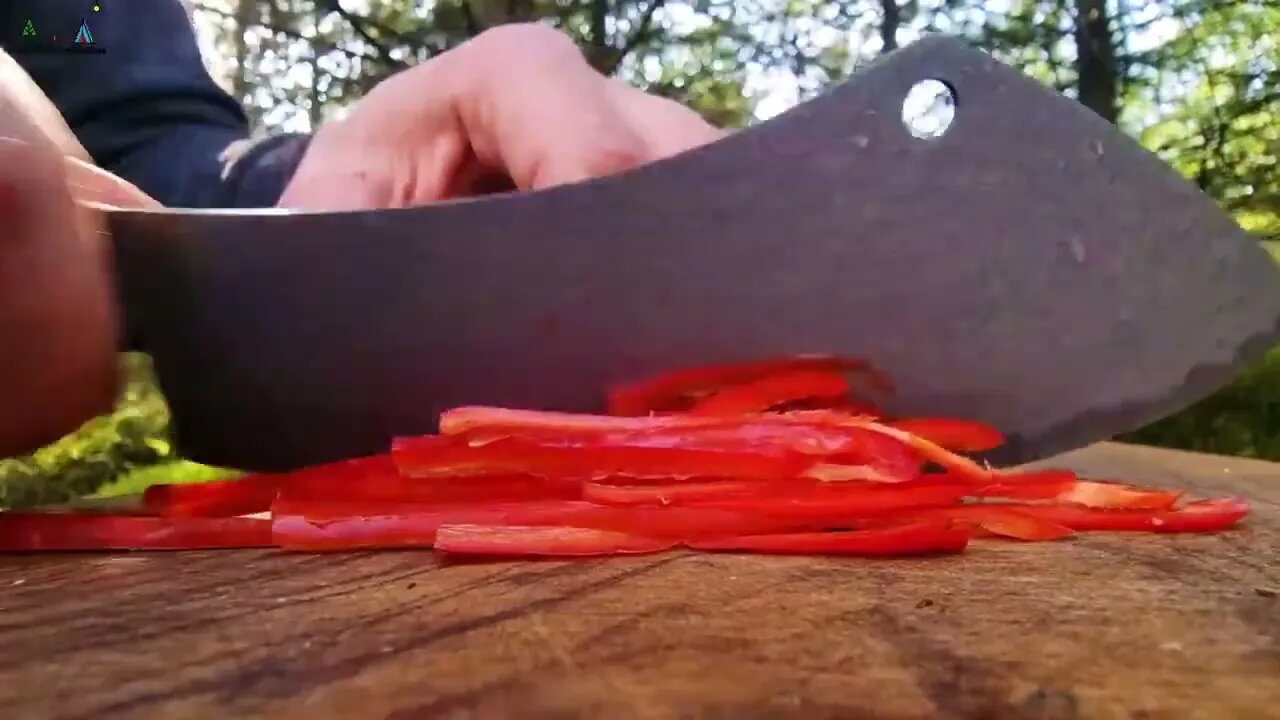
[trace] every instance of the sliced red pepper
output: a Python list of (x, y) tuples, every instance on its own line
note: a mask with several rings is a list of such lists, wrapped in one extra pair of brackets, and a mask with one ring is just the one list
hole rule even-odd
[(1064, 470), (1036, 470), (1020, 472), (995, 471), (991, 477), (996, 481), (974, 491), (973, 497), (1017, 499), (1022, 500), (1045, 500), (1097, 508), (1124, 509), (1151, 509), (1160, 510), (1172, 508), (1182, 496), (1181, 492), (1150, 489), (1117, 482), (1079, 479), (1074, 473)]
[(497, 474), (523, 473), (558, 478), (601, 479), (611, 477), (663, 478), (728, 477), (743, 479), (776, 479), (798, 476), (813, 461), (796, 453), (735, 452), (684, 448), (613, 446), (596, 446), (582, 448), (542, 445), (515, 438), (507, 438), (476, 446), (458, 442), (456, 438), (429, 436), (416, 438), (398, 438), (393, 445), (393, 457), (403, 476), (424, 478), (448, 476), (456, 478)]
[(401, 475), (390, 455), (381, 455), (315, 466), (290, 473), (279, 478), (280, 496), (291, 499), (309, 499), (389, 501), (412, 503), (451, 503), (553, 499), (575, 499), (581, 496), (581, 484), (573, 480), (557, 479), (525, 474), (496, 475), (455, 480), (448, 478), (409, 478)]
[(887, 556), (961, 552), (968, 544), (971, 532), (965, 527), (943, 522), (920, 522), (905, 525), (864, 530), (810, 533), (775, 534), (712, 539), (687, 543), (691, 548), (709, 551), (740, 551), (777, 554), (806, 554)]
[(286, 493), (344, 497), (359, 497), (382, 490), (389, 492), (398, 492), (401, 486), (399, 473), (389, 454), (355, 458), (306, 467), (278, 476), (279, 493)]
[[(829, 463), (868, 466), (870, 470), (842, 471), (843, 479), (865, 479), (889, 482), (916, 478), (924, 464), (923, 455), (907, 445), (905, 440), (863, 426), (868, 421), (829, 411), (803, 411), (779, 414), (755, 414), (732, 418), (681, 416), (622, 418), (471, 407), (445, 412), (448, 422), (442, 421), (442, 428), (475, 444), (518, 438), (538, 443), (574, 447), (609, 445), (641, 447), (674, 447), (723, 450), (729, 452), (789, 451), (813, 456), (826, 456)], [(819, 473), (816, 477), (836, 480), (836, 475)]]
[(980, 482), (988, 484), (994, 480), (995, 471), (982, 467), (972, 460), (957, 454), (923, 437), (875, 422), (868, 421), (861, 424), (860, 426), (902, 442), (916, 451), (926, 459), (972, 482)]
[(1232, 528), (1248, 514), (1248, 504), (1241, 498), (1222, 498), (1191, 502), (1176, 510), (1099, 509), (1067, 504), (1044, 505), (1028, 504), (1011, 505), (1020, 511), (1080, 531), (1137, 531), (1179, 533), (1186, 532), (1210, 532)]
[(417, 504), (397, 502), (361, 501), (353, 502), (314, 501), (280, 498), (273, 507), (272, 537), (277, 546), (290, 550), (342, 550), (433, 546), (438, 528), (446, 524), (470, 523), (492, 525), (533, 523), (543, 525), (560, 524), (593, 508), (589, 504), (569, 501), (539, 501), (512, 503)]
[[(990, 478), (991, 482), (976, 486), (970, 496), (988, 498), (1001, 498), (1025, 500), (1051, 500), (1056, 499), (1072, 491), (1078, 481), (1076, 473), (1065, 470), (1033, 470), (1031, 471), (995, 471)], [(964, 475), (954, 475), (959, 482), (970, 482)]]
[(913, 479), (909, 476), (905, 477), (891, 475), (882, 470), (870, 465), (851, 465), (831, 463), (821, 463), (810, 467), (804, 474), (805, 478), (828, 483), (854, 482), (894, 483)]
[(1005, 441), (1003, 434), (994, 428), (979, 422), (949, 418), (909, 418), (884, 423), (889, 426), (926, 439), (949, 450), (964, 452), (979, 452), (992, 449), (1003, 445)]
[(664, 505), (684, 503), (694, 501), (763, 493), (772, 485), (768, 482), (730, 479), (658, 484), (624, 485), (590, 482), (583, 485), (583, 499), (603, 505), (629, 506), (634, 505)]
[(652, 447), (681, 447), (729, 451), (781, 450), (816, 456), (830, 456), (842, 453), (871, 452), (860, 450), (859, 445), (868, 441), (890, 440), (856, 428), (829, 427), (754, 419), (703, 426), (601, 435), (598, 439), (600, 443)]
[(1020, 508), (1009, 504), (980, 503), (912, 510), (888, 516), (890, 520), (903, 522), (927, 520), (961, 522), (974, 525), (993, 535), (1029, 541), (1043, 541), (1059, 539), (1073, 534), (1070, 528), (1031, 513), (1022, 512)]
[(817, 398), (831, 400), (836, 400), (850, 392), (849, 381), (838, 371), (804, 370), (773, 375), (723, 389), (694, 404), (687, 414), (698, 416), (729, 416), (766, 411), (789, 402)]
[(537, 431), (546, 431), (551, 434), (568, 435), (576, 432), (588, 436), (604, 433), (654, 430), (695, 425), (715, 424), (719, 420), (714, 418), (690, 418), (682, 416), (642, 417), (622, 417), (550, 411), (515, 409), (485, 406), (463, 406), (444, 411), (439, 418), (440, 433), (444, 435), (456, 435), (472, 431), (484, 430), (501, 437), (505, 433), (514, 434)]
[(676, 547), (676, 541), (650, 538), (605, 530), (570, 527), (538, 527), (467, 525), (445, 525), (438, 530), (435, 548), (447, 554), (509, 557), (530, 556), (591, 556), (661, 552)]
[(84, 513), (80, 514), (53, 514), (0, 512), (0, 551), (9, 552), (139, 550), (192, 550), (222, 548), (255, 548), (271, 546), (271, 524), (269, 520), (255, 518), (165, 517)]
[(282, 496), (297, 499), (312, 498), (351, 501), (394, 501), (406, 503), (444, 503), (533, 501), (554, 499), (571, 500), (581, 497), (581, 483), (571, 479), (559, 479), (530, 475), (505, 475), (458, 478), (445, 477), (429, 478), (407, 478), (397, 474), (383, 482), (360, 486), (325, 487), (322, 483), (296, 483), (281, 491)]
[(686, 430), (692, 428), (729, 428), (753, 423), (807, 425), (817, 427), (855, 426), (857, 418), (832, 410), (806, 410), (783, 413), (752, 413), (729, 417), (690, 415), (686, 414), (630, 417), (502, 408), (486, 406), (465, 406), (447, 410), (440, 415), (439, 426), (441, 435), (460, 435), (470, 433), (475, 437), (492, 439), (513, 436), (537, 438), (590, 438), (602, 435)]
[(891, 381), (864, 361), (830, 356), (800, 356), (798, 357), (696, 367), (665, 374), (612, 388), (608, 393), (608, 411), (610, 415), (629, 416), (642, 416), (657, 411), (683, 409), (689, 399), (728, 386), (751, 382), (767, 377), (800, 371), (846, 372), (856, 371), (866, 376), (876, 388), (891, 393), (894, 389)]
[(860, 519), (876, 517), (899, 511), (917, 508), (955, 505), (963, 499), (968, 489), (965, 485), (944, 481), (911, 481), (896, 484), (829, 483), (791, 484), (787, 487), (780, 483), (774, 486), (777, 490), (759, 495), (711, 498), (688, 502), (697, 507), (711, 507), (763, 517), (802, 519), (822, 527), (839, 527)]
[(1182, 496), (1182, 492), (1156, 490), (1119, 483), (1090, 480), (1079, 480), (1071, 487), (1055, 497), (1058, 502), (1071, 503), (1097, 508), (1126, 509), (1167, 510), (1173, 508)]
[(730, 417), (702, 417), (685, 414), (637, 417), (623, 417), (551, 411), (513, 409), (485, 406), (465, 406), (447, 410), (440, 416), (439, 427), (442, 435), (455, 435), (482, 431), (493, 438), (511, 435), (537, 437), (541, 436), (590, 437), (602, 434), (682, 430), (690, 428), (729, 427), (754, 423), (799, 425), (830, 428), (861, 427), (867, 423), (867, 419), (832, 410), (800, 410), (782, 413), (753, 413)]
[(410, 506), (400, 503), (363, 503), (351, 507), (346, 515), (342, 504), (327, 502), (286, 501), (280, 498), (274, 507), (273, 534), (275, 543), (288, 550), (329, 550), (433, 546), (436, 531), (443, 525), (470, 524), (493, 526), (573, 526), (679, 540), (729, 535), (807, 529), (814, 524), (787, 518), (764, 517), (713, 508), (681, 507), (612, 507), (577, 501), (541, 501), (514, 503), (478, 503), (447, 505)]
[(862, 466), (873, 469), (878, 477), (866, 477), (861, 479), (898, 482), (918, 477), (923, 469), (925, 461), (921, 454), (903, 442), (874, 431), (858, 427), (845, 427), (840, 430), (849, 436), (852, 441), (848, 447), (826, 458), (826, 463)]
[(842, 398), (835, 400), (819, 399), (802, 400), (786, 403), (773, 408), (771, 412), (790, 412), (812, 410), (822, 410), (839, 413), (853, 417), (861, 417), (871, 419), (879, 418), (885, 415), (882, 408), (864, 399), (856, 399)]
[(238, 479), (188, 484), (161, 484), (147, 487), (143, 495), (143, 505), (148, 511), (162, 516), (179, 517), (230, 517), (268, 511), (277, 492), (278, 476), (258, 473)]

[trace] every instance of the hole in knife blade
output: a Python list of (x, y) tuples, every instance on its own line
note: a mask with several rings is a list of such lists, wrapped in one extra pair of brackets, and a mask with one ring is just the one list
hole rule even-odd
[(915, 83), (904, 98), (902, 109), (902, 120), (911, 135), (919, 139), (931, 140), (941, 137), (948, 129), (954, 120), (957, 102), (956, 94), (950, 86), (941, 80), (930, 78)]

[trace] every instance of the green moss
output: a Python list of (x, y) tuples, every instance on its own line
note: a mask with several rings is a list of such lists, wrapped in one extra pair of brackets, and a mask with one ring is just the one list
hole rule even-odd
[(195, 483), (226, 479), (242, 475), (237, 471), (202, 465), (184, 461), (169, 461), (156, 465), (130, 470), (100, 489), (94, 495), (101, 497), (128, 495), (140, 493), (148, 487), (155, 484), (172, 484)]
[(153, 482), (169, 476), (177, 480), (205, 478), (228, 472), (185, 463), (178, 463), (170, 440), (168, 407), (156, 384), (149, 357), (139, 354), (121, 355), (122, 388), (113, 413), (88, 422), (77, 431), (27, 456), (0, 460), (0, 507), (18, 508), (65, 501), (94, 493), (107, 486), (140, 489), (143, 482)]

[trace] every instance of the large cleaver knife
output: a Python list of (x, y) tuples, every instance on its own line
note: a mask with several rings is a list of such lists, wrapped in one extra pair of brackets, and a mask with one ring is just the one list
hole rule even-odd
[[(394, 435), (432, 432), (439, 411), (465, 403), (598, 412), (605, 386), (678, 367), (812, 353), (862, 357), (892, 375), (901, 391), (887, 406), (894, 413), (962, 416), (992, 423), (1011, 437), (996, 462), (1024, 462), (1118, 434), (1167, 415), (1208, 394), (1280, 339), (1280, 273), (1267, 254), (1195, 187), (1092, 112), (957, 40), (932, 37), (885, 56), (821, 97), (708, 146), (626, 173), (560, 188), (408, 209), (333, 213), (182, 211), (118, 211), (109, 215), (127, 320), (156, 361), (161, 385), (173, 408), (178, 448), (197, 461), (257, 470), (277, 470), (386, 449)], [(941, 81), (952, 92), (954, 117), (945, 133), (919, 132), (904, 121), (904, 99), (925, 80)]]

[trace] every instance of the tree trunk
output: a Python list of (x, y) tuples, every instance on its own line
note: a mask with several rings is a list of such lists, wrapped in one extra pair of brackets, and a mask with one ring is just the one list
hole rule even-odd
[(1076, 11), (1075, 36), (1077, 56), (1076, 63), (1079, 101), (1110, 122), (1116, 122), (1118, 115), (1118, 78), (1111, 31), (1105, 0), (1076, 0)]
[(256, 0), (238, 0), (234, 20), (234, 34), (235, 68), (232, 80), (232, 87), (233, 95), (239, 103), (245, 104), (246, 100), (248, 80), (248, 73), (247, 69), (249, 52), (246, 34), (249, 29), (254, 23), (254, 15), (256, 8)]
[(881, 0), (882, 14), (880, 33), (882, 44), (881, 53), (887, 53), (898, 48), (897, 36), (901, 20), (900, 11), (897, 0)]
[[(323, 106), (320, 85), (322, 70), (319, 63), (320, 53), (313, 42), (311, 48), (310, 67), (311, 71), (308, 116), (311, 131), (315, 131), (323, 123)], [(313, 38), (318, 38), (320, 33), (319, 23), (326, 14), (326, 10), (317, 2), (312, 2), (312, 21), (314, 29)]]
[(609, 12), (609, 0), (589, 0), (589, 35), (587, 39), (587, 45), (586, 54), (592, 65), (599, 69), (611, 61), (612, 49), (609, 44), (607, 34), (607, 20)]
[(469, 14), (481, 30), (503, 24), (517, 22), (525, 22), (534, 18), (533, 0), (469, 0), (468, 5)]

